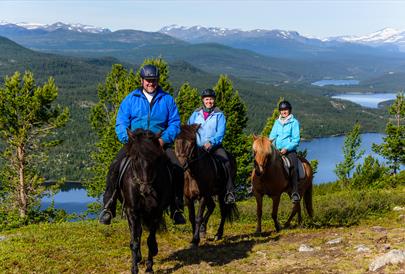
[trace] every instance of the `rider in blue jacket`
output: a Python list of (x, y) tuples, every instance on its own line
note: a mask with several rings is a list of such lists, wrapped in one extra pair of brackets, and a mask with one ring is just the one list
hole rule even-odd
[(300, 140), (300, 126), (298, 120), (291, 114), (292, 108), (291, 104), (287, 101), (282, 101), (279, 105), (280, 116), (275, 122), (270, 133), (269, 138), (280, 152), (283, 155), (287, 156), (292, 164), (291, 171), (292, 192), (292, 196), (291, 196), (293, 203), (298, 203), (300, 200), (300, 196), (298, 192), (298, 167), (297, 148), (299, 144)]
[(203, 106), (195, 110), (190, 117), (188, 121), (188, 125), (195, 124), (200, 124), (200, 126), (197, 135), (197, 145), (205, 149), (220, 159), (221, 159), (224, 164), (227, 180), (226, 186), (225, 203), (230, 204), (235, 203), (235, 198), (233, 182), (231, 174), (231, 166), (228, 154), (227, 153), (222, 146), (222, 142), (225, 134), (226, 126), (226, 118), (222, 111), (217, 107), (215, 107), (215, 101), (216, 95), (213, 89), (204, 89), (201, 95)]
[[(140, 74), (142, 87), (138, 88), (127, 95), (120, 105), (116, 120), (116, 133), (119, 141), (124, 144), (128, 142), (127, 128), (133, 131), (139, 128), (150, 130), (155, 133), (161, 132), (160, 142), (172, 164), (174, 190), (176, 198), (171, 208), (171, 214), (175, 224), (186, 223), (182, 214), (183, 202), (183, 183), (184, 177), (183, 172), (171, 146), (180, 131), (180, 119), (178, 109), (172, 96), (161, 89), (158, 85), (159, 75), (159, 71), (157, 67), (153, 65), (146, 65), (141, 68)], [(125, 150), (122, 148), (111, 165), (109, 176), (110, 180), (107, 180), (107, 187), (103, 198), (104, 206), (99, 218), (100, 223), (105, 224), (111, 224), (111, 218), (115, 216), (117, 195), (116, 196), (121, 163), (126, 155)]]

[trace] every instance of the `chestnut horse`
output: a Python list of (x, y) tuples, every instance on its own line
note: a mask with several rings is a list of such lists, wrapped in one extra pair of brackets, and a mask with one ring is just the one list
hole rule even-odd
[[(189, 219), (192, 225), (193, 237), (191, 243), (193, 247), (197, 247), (200, 241), (200, 233), (204, 236), (209, 217), (213, 212), (215, 207), (214, 196), (218, 196), (221, 216), (221, 220), (214, 240), (222, 239), (225, 220), (231, 221), (238, 216), (238, 212), (236, 204), (225, 204), (224, 200), (225, 192), (225, 175), (221, 168), (216, 162), (212, 154), (203, 149), (198, 147), (196, 143), (196, 135), (199, 128), (198, 124), (192, 125), (181, 125), (181, 131), (175, 141), (175, 153), (184, 170), (184, 194), (189, 213)], [(231, 168), (231, 175), (235, 180), (236, 172), (236, 161), (230, 154)], [(199, 201), (199, 206), (197, 216), (194, 207), (195, 201)]]
[[(284, 167), (281, 154), (267, 137), (259, 136), (254, 136), (253, 139), (254, 168), (251, 176), (252, 186), (252, 190), (257, 202), (257, 222), (256, 233), (261, 233), (262, 204), (264, 195), (268, 195), (273, 200), (272, 214), (272, 218), (274, 222), (276, 231), (280, 231), (281, 227), (278, 221), (277, 214), (281, 195), (284, 191), (291, 197), (292, 188), (289, 182), (289, 177)], [(305, 176), (303, 179), (299, 179), (299, 194), (303, 198), (306, 210), (309, 216), (313, 217), (312, 196), (312, 186), (313, 172), (309, 163), (305, 158), (299, 157), (304, 166)], [(298, 213), (298, 222), (300, 225), (302, 221), (301, 208), (300, 203), (294, 203), (292, 209), (292, 211), (284, 227), (288, 227), (293, 217)]]

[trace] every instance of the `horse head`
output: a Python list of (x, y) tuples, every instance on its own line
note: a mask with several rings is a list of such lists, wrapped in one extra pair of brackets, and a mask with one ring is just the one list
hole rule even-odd
[(133, 179), (139, 183), (146, 184), (151, 184), (155, 177), (156, 173), (155, 167), (159, 157), (165, 154), (164, 153), (161, 147), (159, 142), (160, 134), (156, 134), (149, 130), (138, 129), (133, 132), (127, 129), (128, 138), (128, 142), (125, 146), (126, 153), (131, 161), (132, 172), (134, 177)]
[(191, 125), (182, 125), (180, 134), (177, 137), (175, 141), (175, 153), (180, 163), (183, 167), (183, 169), (187, 169), (188, 161), (193, 157), (196, 152), (196, 136), (197, 132), (200, 127), (200, 124), (193, 124)]
[(261, 136), (257, 136), (253, 135), (253, 143), (252, 147), (254, 162), (254, 168), (256, 176), (261, 176), (264, 172), (266, 165), (268, 165), (268, 162), (272, 153), (272, 143), (267, 137)]

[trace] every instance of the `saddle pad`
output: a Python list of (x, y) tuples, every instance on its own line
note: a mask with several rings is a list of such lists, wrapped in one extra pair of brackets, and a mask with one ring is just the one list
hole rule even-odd
[[(305, 172), (303, 164), (299, 158), (298, 160), (298, 178), (300, 179), (304, 179), (305, 177)], [(287, 156), (282, 156), (282, 160), (283, 160), (284, 167), (288, 175), (289, 174), (290, 176), (290, 169), (291, 165), (290, 161)]]

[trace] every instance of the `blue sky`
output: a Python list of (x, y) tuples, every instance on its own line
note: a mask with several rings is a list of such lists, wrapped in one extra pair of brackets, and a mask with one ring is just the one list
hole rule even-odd
[(198, 25), (231, 28), (237, 28), (245, 30), (258, 29), (272, 29), (295, 30), (305, 35), (320, 37), (343, 35), (361, 35), (376, 31), (386, 27), (390, 27), (405, 30), (405, 1), (351, 1), (345, 0), (325, 1), (271, 1), (240, 1), (224, 0), (210, 1), (200, 0), (120, 1), (113, 1), (82, 0), (64, 1), (53, 0), (43, 1), (0, 0), (0, 20), (16, 23), (21, 22), (32, 22), (49, 24), (59, 21), (67, 23), (80, 23), (104, 27), (114, 30), (121, 29), (134, 29), (148, 31), (156, 31), (165, 26), (173, 24), (188, 26)]

